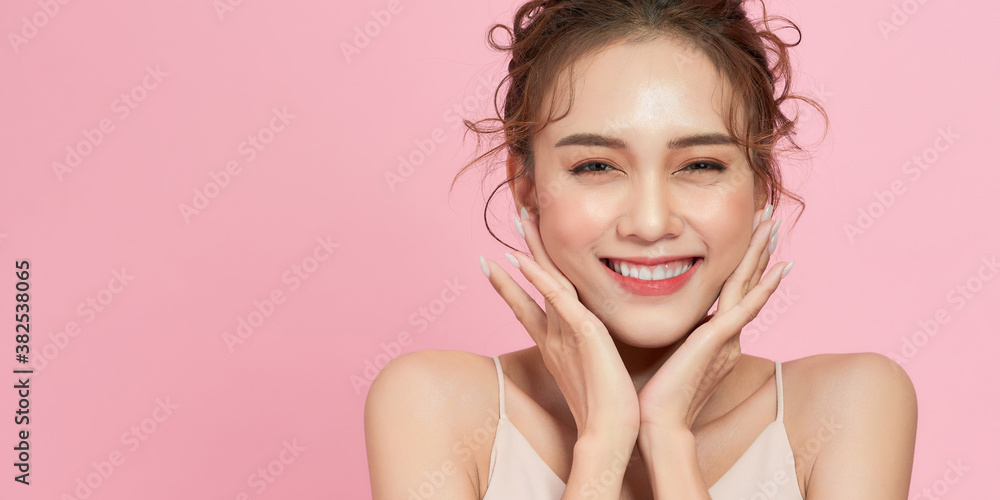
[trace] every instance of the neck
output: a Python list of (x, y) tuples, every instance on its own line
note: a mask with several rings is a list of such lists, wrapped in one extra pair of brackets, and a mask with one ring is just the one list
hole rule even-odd
[[(620, 341), (619, 336), (611, 332), (611, 338), (638, 393), (667, 360), (674, 354), (691, 333), (710, 318), (706, 316), (673, 344), (655, 348), (637, 347)], [(545, 407), (569, 427), (575, 426), (571, 412), (555, 381), (545, 368), (541, 358), (540, 348), (536, 345), (521, 351), (533, 357), (532, 367), (536, 367), (540, 370), (533, 373), (535, 380), (544, 380), (546, 398), (541, 398)]]
[(613, 334), (612, 339), (617, 349), (625, 367), (632, 379), (635, 388), (638, 393), (666, 361), (671, 357), (690, 334), (689, 332), (676, 342), (667, 346), (652, 348), (638, 347), (623, 343)]

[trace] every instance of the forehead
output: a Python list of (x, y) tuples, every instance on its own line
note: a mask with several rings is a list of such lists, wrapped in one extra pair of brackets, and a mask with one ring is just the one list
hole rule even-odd
[[(539, 133), (539, 139), (550, 144), (567, 133), (582, 131), (611, 135), (630, 135), (635, 138), (642, 134), (656, 139), (695, 132), (725, 132), (724, 104), (731, 92), (707, 56), (688, 43), (673, 37), (660, 37), (653, 40), (639, 43), (619, 43), (582, 58), (573, 66), (573, 101), (569, 113), (562, 119), (549, 123)], [(546, 96), (541, 116), (549, 116), (550, 104), (557, 106), (552, 116), (561, 116), (569, 105), (569, 70), (564, 70)]]

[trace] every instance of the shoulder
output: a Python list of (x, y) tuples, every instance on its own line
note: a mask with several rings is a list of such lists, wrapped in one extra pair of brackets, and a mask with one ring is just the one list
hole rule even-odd
[[(810, 489), (823, 488), (855, 488), (864, 497), (869, 492), (862, 483), (879, 480), (857, 471), (869, 466), (888, 472), (885, 484), (892, 483), (894, 476), (897, 487), (904, 482), (908, 486), (916, 434), (917, 398), (913, 383), (903, 368), (886, 356), (875, 352), (815, 355), (782, 363), (786, 400), (786, 422), (797, 465), (808, 467), (807, 482)], [(836, 477), (851, 476), (857, 484), (836, 486)], [(896, 469), (889, 473), (886, 467)]]
[[(484, 425), (484, 417), (490, 412), (497, 414), (498, 381), (492, 358), (460, 351), (442, 350), (426, 350), (403, 354), (390, 361), (378, 374), (369, 389), (364, 408), (365, 437), (372, 483), (386, 499), (398, 493), (405, 497), (405, 489), (389, 491), (390, 483), (401, 486), (417, 484), (426, 479), (425, 473), (438, 477), (462, 476), (467, 481), (448, 481), (448, 489), (457, 488), (471, 492), (478, 491), (479, 477), (478, 455), (464, 444), (472, 431)], [(496, 424), (495, 418), (487, 431), (492, 439)], [(410, 481), (403, 480), (407, 476), (413, 476)]]
[(865, 352), (861, 353), (819, 354), (782, 363), (785, 384), (814, 405), (830, 409), (862, 405), (878, 407), (891, 406), (903, 412), (916, 412), (916, 393), (910, 378), (903, 368), (890, 358), (878, 353)]
[(424, 350), (404, 354), (393, 359), (381, 370), (372, 383), (366, 399), (365, 410), (366, 421), (383, 417), (398, 419), (402, 416), (417, 423), (423, 422), (440, 424), (449, 421), (459, 422), (464, 412), (477, 406), (476, 402), (485, 402), (491, 398), (483, 390), (490, 383), (497, 385), (495, 369), (489, 371), (494, 365), (491, 358), (467, 352), (452, 350)]

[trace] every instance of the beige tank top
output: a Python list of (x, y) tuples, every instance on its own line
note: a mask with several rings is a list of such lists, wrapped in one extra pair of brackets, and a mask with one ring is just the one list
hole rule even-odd
[[(803, 500), (798, 485), (793, 455), (783, 422), (783, 397), (781, 363), (775, 361), (775, 373), (777, 392), (777, 417), (761, 432), (738, 460), (708, 491), (712, 500)], [(491, 455), (487, 492), (482, 500), (559, 500), (567, 487), (539, 456), (526, 439), (508, 419), (505, 410), (504, 378), (499, 356), (494, 356), (499, 382), (499, 419)]]

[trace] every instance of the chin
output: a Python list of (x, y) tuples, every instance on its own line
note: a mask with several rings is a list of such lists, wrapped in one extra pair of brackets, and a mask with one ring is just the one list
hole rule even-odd
[(625, 306), (610, 308), (593, 308), (581, 297), (585, 306), (597, 315), (614, 339), (621, 343), (638, 348), (656, 349), (666, 347), (683, 340), (705, 316), (711, 306), (711, 302), (703, 308), (678, 304), (679, 309), (684, 311), (682, 318), (668, 311)]
[(654, 349), (664, 348), (683, 340), (692, 329), (695, 323), (691, 323), (689, 327), (675, 323), (668, 327), (663, 325), (635, 324), (631, 322), (624, 322), (620, 327), (613, 323), (607, 326), (613, 337), (621, 343), (637, 348)]

